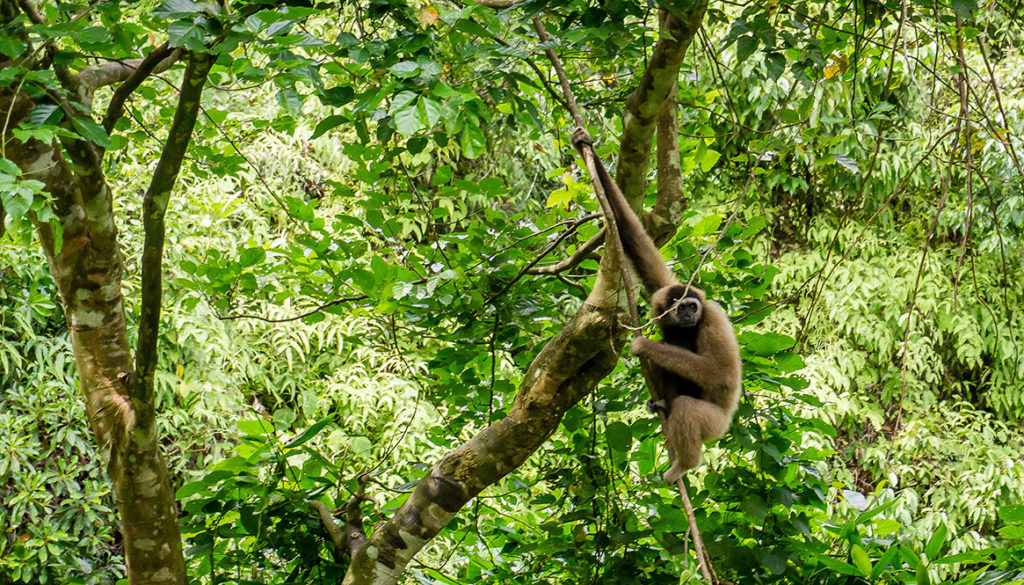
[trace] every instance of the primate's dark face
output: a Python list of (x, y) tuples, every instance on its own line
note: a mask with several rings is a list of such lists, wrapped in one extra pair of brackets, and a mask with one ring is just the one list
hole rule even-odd
[(701, 320), (703, 307), (699, 296), (692, 290), (687, 290), (683, 285), (673, 285), (665, 290), (664, 299), (651, 299), (656, 301), (655, 306), (656, 316), (660, 316), (660, 322), (662, 326), (689, 328), (697, 326)]

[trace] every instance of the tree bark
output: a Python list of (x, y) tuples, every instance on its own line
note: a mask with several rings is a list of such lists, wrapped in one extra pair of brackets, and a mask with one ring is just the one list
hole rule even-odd
[[(186, 578), (174, 496), (159, 449), (155, 426), (140, 430), (135, 424), (135, 408), (128, 396), (128, 385), (133, 376), (131, 349), (128, 340), (121, 285), (122, 259), (114, 223), (111, 193), (97, 168), (81, 169), (94, 175), (87, 180), (92, 188), (87, 190), (65, 159), (59, 146), (35, 141), (23, 142), (7, 135), (7, 157), (16, 163), (27, 177), (42, 181), (53, 200), (61, 226), (63, 243), (58, 250), (49, 224), (37, 223), (37, 228), (49, 266), (57, 284), (69, 329), (88, 419), (99, 444), (108, 450), (108, 466), (122, 524), (129, 581), (134, 585), (184, 585)], [(12, 120), (20, 121), (34, 106), (28, 98), (5, 90), (0, 93), (0, 108), (12, 111)]]
[[(174, 493), (159, 447), (159, 435), (153, 412), (151, 375), (157, 360), (155, 341), (159, 310), (148, 312), (144, 354), (136, 366), (148, 376), (149, 385), (134, 372), (121, 287), (123, 265), (114, 218), (112, 196), (101, 166), (102, 150), (83, 140), (65, 139), (48, 143), (33, 139), (22, 142), (9, 133), (3, 136), (6, 157), (19, 166), (25, 177), (43, 182), (60, 225), (59, 239), (48, 223), (35, 222), (46, 258), (57, 285), (69, 330), (88, 420), (99, 444), (107, 451), (109, 472), (121, 520), (128, 580), (134, 585), (184, 585), (187, 581)], [(162, 214), (194, 126), (200, 92), (213, 59), (202, 57), (191, 59), (179, 103), (179, 110), (148, 198), (146, 231), (147, 241), (160, 254), (163, 237)], [(7, 129), (15, 128), (37, 105), (26, 93), (0, 87), (0, 108), (8, 117)], [(153, 267), (159, 272), (159, 262), (150, 261), (150, 277), (147, 282), (149, 305), (159, 305), (159, 276), (152, 278)], [(0, 0), (0, 13), (17, 14), (19, 7), (13, 0)], [(0, 61), (0, 66), (31, 65), (31, 61)], [(92, 93), (78, 92), (77, 99), (88, 104)], [(71, 104), (57, 103), (70, 112)], [(76, 77), (75, 85), (84, 87)], [(150, 240), (159, 239), (160, 247)]]

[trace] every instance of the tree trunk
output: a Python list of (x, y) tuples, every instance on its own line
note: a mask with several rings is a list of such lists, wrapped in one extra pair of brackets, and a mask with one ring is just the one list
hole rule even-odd
[[(145, 428), (135, 426), (135, 408), (128, 396), (128, 386), (133, 378), (132, 353), (128, 340), (121, 287), (122, 263), (114, 225), (111, 194), (101, 176), (90, 176), (86, 182), (74, 174), (57, 146), (35, 141), (23, 143), (7, 135), (7, 155), (29, 177), (44, 182), (61, 222), (61, 244), (58, 250), (49, 224), (36, 225), (51, 270), (58, 286), (76, 360), (80, 385), (90, 425), (100, 445), (109, 450), (108, 467), (121, 519), (129, 581), (134, 585), (184, 585), (186, 578), (174, 496), (159, 449), (155, 425)], [(34, 106), (24, 95), (16, 96), (6, 90), (0, 94), (0, 109), (12, 111), (12, 128)], [(98, 189), (83, 189), (82, 184), (101, 185)]]
[[(100, 446), (107, 450), (108, 470), (122, 523), (122, 534), (129, 581), (134, 585), (185, 585), (186, 575), (174, 493), (159, 448), (159, 436), (154, 418), (136, 416), (153, 410), (144, 393), (139, 392), (129, 343), (121, 286), (123, 266), (113, 214), (112, 195), (103, 175), (101, 164), (102, 151), (96, 145), (66, 137), (48, 144), (34, 139), (22, 142), (9, 133), (2, 136), (6, 157), (18, 165), (25, 177), (43, 182), (60, 225), (58, 234), (49, 223), (36, 222), (38, 234), (61, 298), (77, 365), (79, 382), (89, 422)], [(24, 93), (10, 87), (0, 89), (0, 109), (8, 117), (4, 129), (15, 129), (37, 104)], [(7, 18), (20, 10), (13, 0), (0, 0), (0, 12)], [(13, 61), (0, 62), (0, 66), (35, 66), (30, 57)], [(61, 81), (74, 86), (75, 78), (68, 73)], [(68, 111), (77, 106), (57, 102)]]

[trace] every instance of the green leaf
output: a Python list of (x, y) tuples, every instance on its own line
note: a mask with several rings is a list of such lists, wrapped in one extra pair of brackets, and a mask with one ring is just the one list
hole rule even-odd
[(482, 24), (472, 20), (466, 19), (457, 21), (457, 27), (462, 30), (471, 34), (486, 38), (490, 36), (490, 32), (485, 29)]
[(205, 37), (204, 19), (199, 18), (195, 19), (178, 20), (171, 23), (168, 28), (168, 44), (172, 47), (184, 47), (192, 50), (196, 50), (200, 51), (205, 49), (204, 43)]
[(407, 108), (418, 98), (417, 94), (411, 91), (406, 90), (399, 93), (392, 98), (388, 113), (393, 116), (399, 111)]
[(460, 144), (464, 154), (467, 158), (472, 159), (478, 158), (483, 152), (486, 146), (484, 136), (482, 130), (478, 127), (467, 122), (464, 126), (460, 138)]
[(681, 532), (687, 530), (689, 525), (685, 511), (681, 508), (677, 506), (664, 505), (666, 506), (658, 506), (658, 519), (652, 523), (657, 529), (672, 532)]
[(448, 184), (451, 180), (453, 176), (453, 170), (450, 166), (446, 165), (437, 169), (431, 179), (431, 184), (434, 186), (440, 186)]
[(85, 44), (91, 44), (102, 43), (110, 39), (110, 32), (105, 27), (93, 26), (92, 27), (88, 27), (76, 32), (74, 36), (77, 42)]
[(1001, 507), (998, 512), (999, 517), (1006, 523), (1015, 524), (1024, 524), (1024, 504), (1012, 504)]
[[(880, 505), (863, 512), (854, 520), (854, 524), (861, 524), (872, 518), (874, 518), (895, 505), (899, 500), (898, 498), (894, 498)], [(864, 495), (858, 494), (862, 497)]]
[(759, 562), (763, 565), (774, 575), (780, 575), (784, 573), (787, 565), (787, 560), (785, 555), (763, 547), (758, 547), (756, 551), (756, 556)]
[(153, 10), (153, 14), (164, 18), (177, 17), (203, 12), (203, 8), (197, 3), (191, 0), (167, 0)]
[(944, 524), (940, 524), (930, 537), (924, 549), (924, 554), (927, 559), (933, 559), (937, 556), (946, 540), (948, 534), (948, 530)]
[(843, 574), (855, 576), (862, 576), (862, 573), (855, 567), (847, 563), (825, 555), (818, 555), (817, 558), (822, 564), (836, 572)]
[(1003, 538), (1013, 540), (1024, 540), (1024, 526), (1018, 525), (1011, 525), (999, 529), (998, 532)]
[(347, 104), (353, 100), (355, 96), (354, 89), (350, 86), (337, 86), (323, 91), (319, 94), (319, 98), (322, 103), (327, 106), (341, 107)]
[(202, 480), (198, 480), (184, 484), (176, 491), (176, 500), (182, 500), (188, 498), (188, 497), (205, 491), (208, 485), (206, 481)]
[(441, 118), (442, 109), (441, 104), (424, 96), (421, 96), (417, 105), (421, 123), (428, 128), (434, 126)]
[(428, 142), (427, 137), (417, 136), (409, 139), (406, 143), (406, 148), (410, 154), (418, 154), (424, 150)]
[(394, 76), (401, 78), (406, 78), (411, 77), (419, 73), (420, 69), (419, 65), (413, 61), (402, 61), (390, 67), (389, 70)]
[(955, 13), (963, 19), (967, 19), (970, 18), (971, 14), (979, 8), (976, 0), (952, 0), (951, 5)]
[(895, 561), (899, 553), (898, 547), (893, 546), (886, 550), (876, 562), (869, 578), (871, 583), (877, 583), (879, 578), (889, 565)]
[(57, 124), (62, 118), (62, 113), (56, 105), (50, 104), (39, 104), (28, 114), (28, 120), (31, 124), (40, 125)]
[(609, 444), (612, 448), (623, 452), (628, 451), (632, 444), (632, 433), (628, 425), (618, 421), (615, 421), (608, 424), (605, 431), (606, 438)]
[(21, 169), (12, 161), (5, 158), (0, 158), (0, 172), (12, 178), (15, 178), (21, 175)]
[(716, 231), (721, 224), (723, 220), (722, 216), (716, 214), (707, 216), (702, 219), (694, 225), (692, 231), (694, 236), (702, 236), (710, 234)]
[(569, 203), (573, 201), (573, 193), (568, 189), (555, 189), (549, 193), (549, 195), (545, 205), (549, 208), (558, 207), (560, 206), (567, 207)]
[(915, 585), (930, 585), (930, 580), (928, 575), (927, 566), (919, 566), (916, 571), (915, 578)]
[(244, 267), (252, 266), (260, 263), (264, 261), (266, 257), (266, 251), (261, 247), (255, 247), (251, 248), (247, 248), (241, 252), (239, 260), (240, 264)]
[(745, 349), (755, 354), (763, 356), (770, 356), (780, 351), (790, 348), (795, 344), (795, 340), (788, 336), (775, 333), (771, 333), (761, 334), (747, 331), (741, 334), (740, 337), (741, 346)]
[(249, 436), (262, 437), (273, 433), (275, 427), (269, 422), (262, 419), (239, 420), (236, 424), (240, 431)]
[(361, 436), (356, 436), (350, 438), (350, 447), (352, 452), (356, 454), (372, 454), (373, 444), (368, 438)]
[(0, 201), (2, 201), (3, 207), (12, 220), (17, 220), (24, 216), (30, 209), (34, 198), (34, 194), (31, 190), (19, 185), (15, 187), (10, 187), (5, 185), (0, 195)]
[(965, 563), (974, 564), (991, 561), (991, 554), (981, 551), (974, 550), (947, 556), (933, 561), (932, 564), (942, 564)]
[(773, 359), (778, 365), (782, 372), (789, 373), (799, 370), (805, 367), (805, 363), (799, 354), (792, 352), (779, 352), (774, 355)]
[(292, 424), (296, 420), (297, 416), (294, 410), (290, 408), (279, 408), (274, 411), (272, 418), (273, 419), (275, 428), (282, 430), (288, 429)]
[(348, 121), (348, 117), (341, 115), (332, 115), (325, 118), (318, 123), (309, 139), (311, 140), (316, 139), (328, 131)]
[(872, 572), (872, 564), (867, 554), (860, 545), (853, 545), (851, 548), (851, 559), (855, 567), (860, 570), (862, 575), (869, 576)]
[(886, 536), (894, 533), (903, 527), (901, 523), (895, 520), (886, 518), (881, 518), (874, 521), (874, 533), (878, 536)]
[(775, 52), (765, 55), (765, 63), (768, 75), (773, 81), (777, 81), (785, 71), (786, 67), (786, 62), (785, 57), (780, 53)]
[(294, 116), (300, 115), (302, 111), (303, 100), (295, 87), (293, 86), (283, 88), (277, 92), (277, 98), (280, 105), (289, 113)]
[(72, 123), (79, 136), (104, 148), (109, 147), (110, 143), (109, 137), (103, 128), (89, 117), (80, 116), (72, 119)]
[(742, 510), (758, 524), (762, 523), (769, 513), (770, 509), (763, 499), (756, 495), (751, 494), (746, 497), (740, 505)]
[(412, 106), (408, 106), (392, 114), (394, 121), (396, 130), (404, 136), (409, 136), (420, 130), (421, 124), (416, 107)]
[(756, 37), (746, 35), (738, 38), (736, 44), (737, 64), (741, 64), (757, 49), (759, 42)]
[(721, 153), (711, 149), (707, 149), (700, 163), (702, 171), (706, 173), (711, 170), (721, 157)]
[(18, 57), (25, 51), (26, 47), (25, 43), (16, 38), (0, 33), (0, 52), (9, 57), (14, 58)]

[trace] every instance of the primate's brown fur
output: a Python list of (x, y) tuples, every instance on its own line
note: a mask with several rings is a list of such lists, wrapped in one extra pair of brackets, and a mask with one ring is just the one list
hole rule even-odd
[[(675, 462), (663, 476), (667, 483), (675, 483), (685, 471), (701, 465), (701, 442), (722, 436), (727, 431), (736, 408), (741, 388), (741, 361), (734, 331), (724, 311), (715, 302), (706, 300), (701, 289), (681, 285), (661, 256), (659, 251), (596, 155), (595, 162), (600, 180), (615, 218), (624, 251), (648, 292), (653, 316), (664, 338), (659, 343), (639, 336), (630, 345), (631, 354), (646, 357), (650, 362), (663, 399), (649, 404), (649, 408), (667, 408), (666, 438), (676, 455)], [(592, 139), (581, 127), (573, 134), (573, 143), (578, 149), (582, 143), (592, 144)]]

